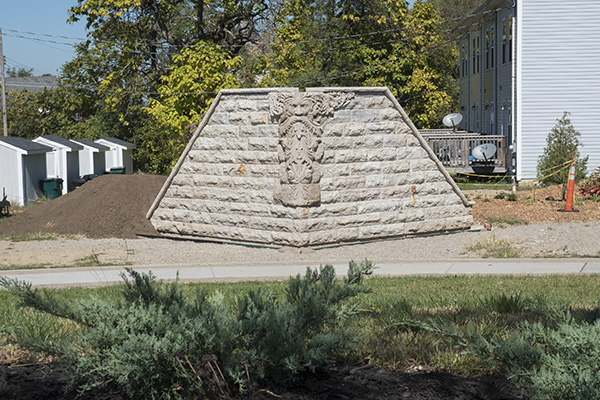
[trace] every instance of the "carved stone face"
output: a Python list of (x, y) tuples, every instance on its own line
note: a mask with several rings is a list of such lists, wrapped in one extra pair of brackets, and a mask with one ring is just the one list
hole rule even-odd
[(272, 96), (270, 107), (272, 117), (279, 117), (279, 141), (278, 150), (280, 166), (280, 185), (275, 188), (274, 199), (285, 205), (294, 207), (303, 206), (317, 206), (320, 202), (320, 164), (323, 153), (323, 145), (321, 141), (322, 125), (336, 108), (340, 107), (350, 101), (354, 94), (348, 93), (279, 93)]

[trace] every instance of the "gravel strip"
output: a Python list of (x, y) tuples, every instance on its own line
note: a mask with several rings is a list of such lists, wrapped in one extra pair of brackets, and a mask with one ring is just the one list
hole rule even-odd
[(250, 264), (286, 262), (310, 262), (315, 263), (342, 262), (367, 258), (375, 262), (439, 260), (480, 258), (486, 255), (482, 252), (467, 252), (468, 247), (480, 242), (506, 239), (506, 243), (518, 252), (521, 257), (600, 257), (600, 242), (598, 238), (600, 222), (568, 222), (496, 227), (491, 230), (474, 231), (338, 246), (320, 249), (305, 249), (287, 248), (273, 249), (239, 245), (154, 238), (124, 239), (67, 239), (21, 242), (0, 241), (0, 265), (13, 267), (36, 264), (51, 265), (72, 265), (93, 259), (114, 265), (129, 264), (162, 264), (169, 265), (194, 263), (201, 265)]

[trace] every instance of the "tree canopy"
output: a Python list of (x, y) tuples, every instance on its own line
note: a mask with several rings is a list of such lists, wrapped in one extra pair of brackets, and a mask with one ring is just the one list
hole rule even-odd
[(24, 92), (10, 97), (9, 124), (10, 134), (29, 137), (43, 133), (94, 139), (104, 136), (111, 136), (137, 143), (136, 168), (152, 173), (168, 173), (218, 91), (223, 88), (273, 86), (388, 86), (419, 129), (439, 127), (442, 116), (456, 109), (458, 98), (456, 28), (459, 18), (483, 0), (457, 2), (453, 0), (417, 0), (411, 5), (405, 0), (77, 0), (77, 4), (69, 9), (70, 21), (85, 20), (88, 32), (87, 39), (78, 45), (75, 57), (63, 66), (59, 79), (59, 88), (35, 94)]

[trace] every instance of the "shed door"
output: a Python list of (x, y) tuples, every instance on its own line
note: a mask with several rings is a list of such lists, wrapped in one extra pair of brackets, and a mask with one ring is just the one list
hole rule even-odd
[(46, 155), (47, 160), (46, 165), (47, 163), (47, 174), (49, 178), (53, 178), (58, 177), (58, 163), (57, 152), (53, 151), (52, 152), (48, 152)]

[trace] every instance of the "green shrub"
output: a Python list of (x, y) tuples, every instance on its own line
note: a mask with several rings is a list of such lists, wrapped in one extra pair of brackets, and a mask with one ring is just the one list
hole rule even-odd
[(579, 189), (580, 193), (585, 197), (594, 199), (596, 201), (600, 200), (600, 166), (591, 173), (589, 177), (580, 182)]
[(510, 201), (517, 201), (517, 197), (515, 193), (511, 193), (507, 195), (507, 200)]
[(582, 145), (580, 138), (582, 133), (576, 131), (569, 118), (569, 113), (565, 112), (562, 118), (558, 119), (555, 125), (548, 134), (546, 141), (546, 146), (538, 160), (537, 165), (537, 175), (540, 183), (547, 185), (557, 184), (562, 186), (562, 195), (564, 201), (570, 170), (565, 164), (576, 157), (576, 167), (575, 180), (578, 181), (584, 178), (586, 173), (588, 157), (580, 158), (578, 147)]
[(526, 397), (533, 399), (576, 399), (580, 400), (600, 398), (600, 321), (596, 320), (593, 324), (576, 320), (567, 309), (562, 315), (554, 315), (562, 320), (555, 325), (548, 321), (544, 324), (539, 322), (533, 323), (523, 322), (518, 332), (505, 337), (498, 335), (488, 338), (471, 330), (469, 340), (463, 341), (468, 348), (467, 352), (481, 357), (494, 367), (503, 371), (520, 385)]
[(506, 195), (504, 192), (501, 192), (497, 193), (494, 197), (494, 199), (503, 199), (507, 196)]
[(319, 271), (308, 269), (304, 277), (298, 276), (289, 280), (285, 298), (278, 298), (269, 292), (251, 292), (234, 306), (226, 302), (222, 294), (197, 291), (191, 295), (186, 294), (177, 282), (166, 284), (156, 281), (152, 274), (140, 274), (131, 269), (123, 276), (122, 295), (116, 303), (95, 299), (71, 303), (60, 301), (48, 291), (31, 289), (31, 285), (2, 277), (0, 284), (19, 295), (23, 305), (74, 321), (83, 327), (83, 332), (76, 342), (60, 342), (26, 341), (28, 348), (58, 355), (88, 383), (81, 390), (104, 386), (112, 380), (127, 397), (155, 399), (193, 398), (209, 393), (220, 397), (227, 396), (232, 392), (246, 390), (254, 383), (264, 380), (283, 381), (302, 371), (314, 371), (351, 347), (354, 341), (341, 327), (340, 323), (349, 310), (341, 304), (349, 298), (368, 291), (362, 284), (364, 276), (372, 274), (373, 265), (366, 260), (358, 264), (351, 261), (347, 278), (342, 281), (336, 279), (332, 265), (321, 267)]

